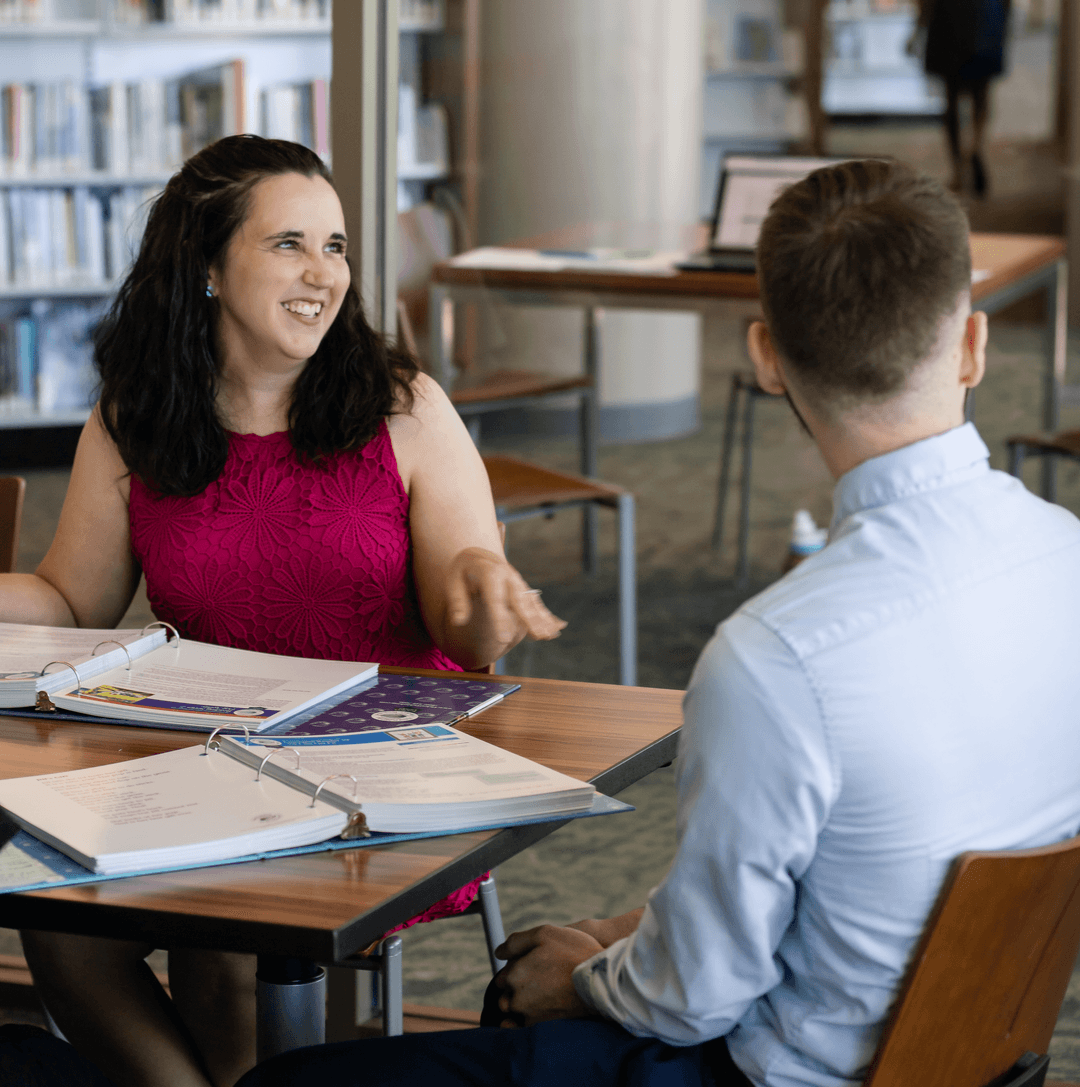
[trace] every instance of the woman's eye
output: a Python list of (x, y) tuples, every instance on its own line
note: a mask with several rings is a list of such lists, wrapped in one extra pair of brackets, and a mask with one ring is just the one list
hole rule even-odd
[(295, 240), (289, 239), (280, 242), (279, 245), (280, 248), (296, 248), (297, 244)]
[(345, 246), (344, 243), (338, 242), (332, 242), (326, 247), (327, 251), (339, 254), (344, 254), (345, 250)]

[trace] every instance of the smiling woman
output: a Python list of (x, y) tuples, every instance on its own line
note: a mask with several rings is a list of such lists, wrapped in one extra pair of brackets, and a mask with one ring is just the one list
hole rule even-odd
[[(524, 637), (553, 638), (563, 627), (503, 557), (487, 475), (466, 430), (439, 387), (418, 371), (414, 359), (370, 329), (351, 279), (341, 207), (324, 164), (309, 149), (287, 142), (238, 135), (215, 143), (187, 162), (152, 207), (140, 253), (95, 341), (102, 397), (81, 438), (56, 538), (35, 575), (0, 575), (0, 620), (56, 625), (111, 626), (122, 617), (142, 575), (154, 614), (196, 640), (280, 654), (447, 669), (475, 668), (497, 658)], [(245, 957), (177, 950), (170, 953), (170, 1002), (142, 961), (150, 949), (138, 943), (24, 932), (24, 947), (44, 1002), (66, 1035), (117, 1082), (169, 1086), (233, 1082), (255, 1057), (236, 1039), (253, 1039), (253, 969)], [(462, 911), (476, 894), (470, 884), (415, 920)]]

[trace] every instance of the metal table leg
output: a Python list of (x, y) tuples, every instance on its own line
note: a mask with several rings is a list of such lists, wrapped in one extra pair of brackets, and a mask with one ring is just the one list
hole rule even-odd
[(625, 493), (618, 497), (619, 569), (620, 680), (622, 685), (637, 685), (637, 639), (635, 502), (633, 494)]
[[(1047, 317), (1045, 347), (1047, 360), (1043, 407), (1043, 429), (1051, 435), (1058, 429), (1060, 418), (1060, 391), (1065, 382), (1068, 306), (1067, 302), (1068, 282), (1067, 261), (1061, 260), (1056, 265), (1046, 289)], [(1042, 496), (1052, 503), (1056, 498), (1056, 479), (1057, 457), (1045, 455), (1042, 459)]]
[[(597, 405), (600, 340), (599, 321), (603, 311), (591, 306), (584, 309), (583, 360), (584, 372), (590, 379), (591, 385), (582, 391), (580, 418), (580, 452), (581, 474), (589, 478), (595, 478), (597, 473), (598, 409)], [(587, 575), (593, 575), (598, 569), (598, 512), (595, 503), (586, 503), (582, 510), (582, 537), (583, 567)]]
[(256, 1031), (257, 1058), (260, 1062), (282, 1053), (306, 1046), (321, 1044), (325, 1041), (326, 987), (326, 972), (315, 963), (307, 960), (260, 954), (258, 958), (256, 1005), (257, 1022)]
[(455, 325), (454, 303), (447, 288), (434, 283), (429, 288), (429, 328), (432, 375), (448, 395), (453, 382), (453, 360)]
[(741, 590), (749, 585), (749, 551), (748, 544), (750, 521), (750, 500), (752, 465), (754, 411), (756, 398), (752, 389), (748, 389), (744, 412), (742, 463), (741, 467), (742, 477), (739, 510), (736, 577), (736, 587)]

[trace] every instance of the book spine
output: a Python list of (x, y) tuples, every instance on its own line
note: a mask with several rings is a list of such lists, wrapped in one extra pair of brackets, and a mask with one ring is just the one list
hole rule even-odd
[(122, 176), (130, 172), (128, 124), (127, 113), (127, 89), (123, 83), (115, 82), (109, 86), (109, 143), (110, 161), (108, 167), (111, 173)]
[(7, 288), (12, 282), (9, 205), (7, 192), (0, 190), (0, 288)]
[(16, 320), (16, 349), (17, 353), (16, 364), (17, 370), (16, 395), (29, 404), (36, 404), (36, 327), (32, 317), (21, 317)]
[(312, 82), (312, 101), (314, 140), (313, 150), (325, 160), (330, 158), (329, 96), (329, 80), (317, 79)]

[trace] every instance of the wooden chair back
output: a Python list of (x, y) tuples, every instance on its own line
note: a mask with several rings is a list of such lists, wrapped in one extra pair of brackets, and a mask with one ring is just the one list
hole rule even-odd
[(984, 1087), (1008, 1072), (1025, 1053), (1046, 1054), (1080, 945), (1080, 837), (1045, 847), (1023, 851), (965, 853), (957, 859), (923, 935), (863, 1087)]
[(0, 477), (0, 573), (14, 572), (16, 565), (21, 518), (25, 489), (25, 480), (20, 477)]

